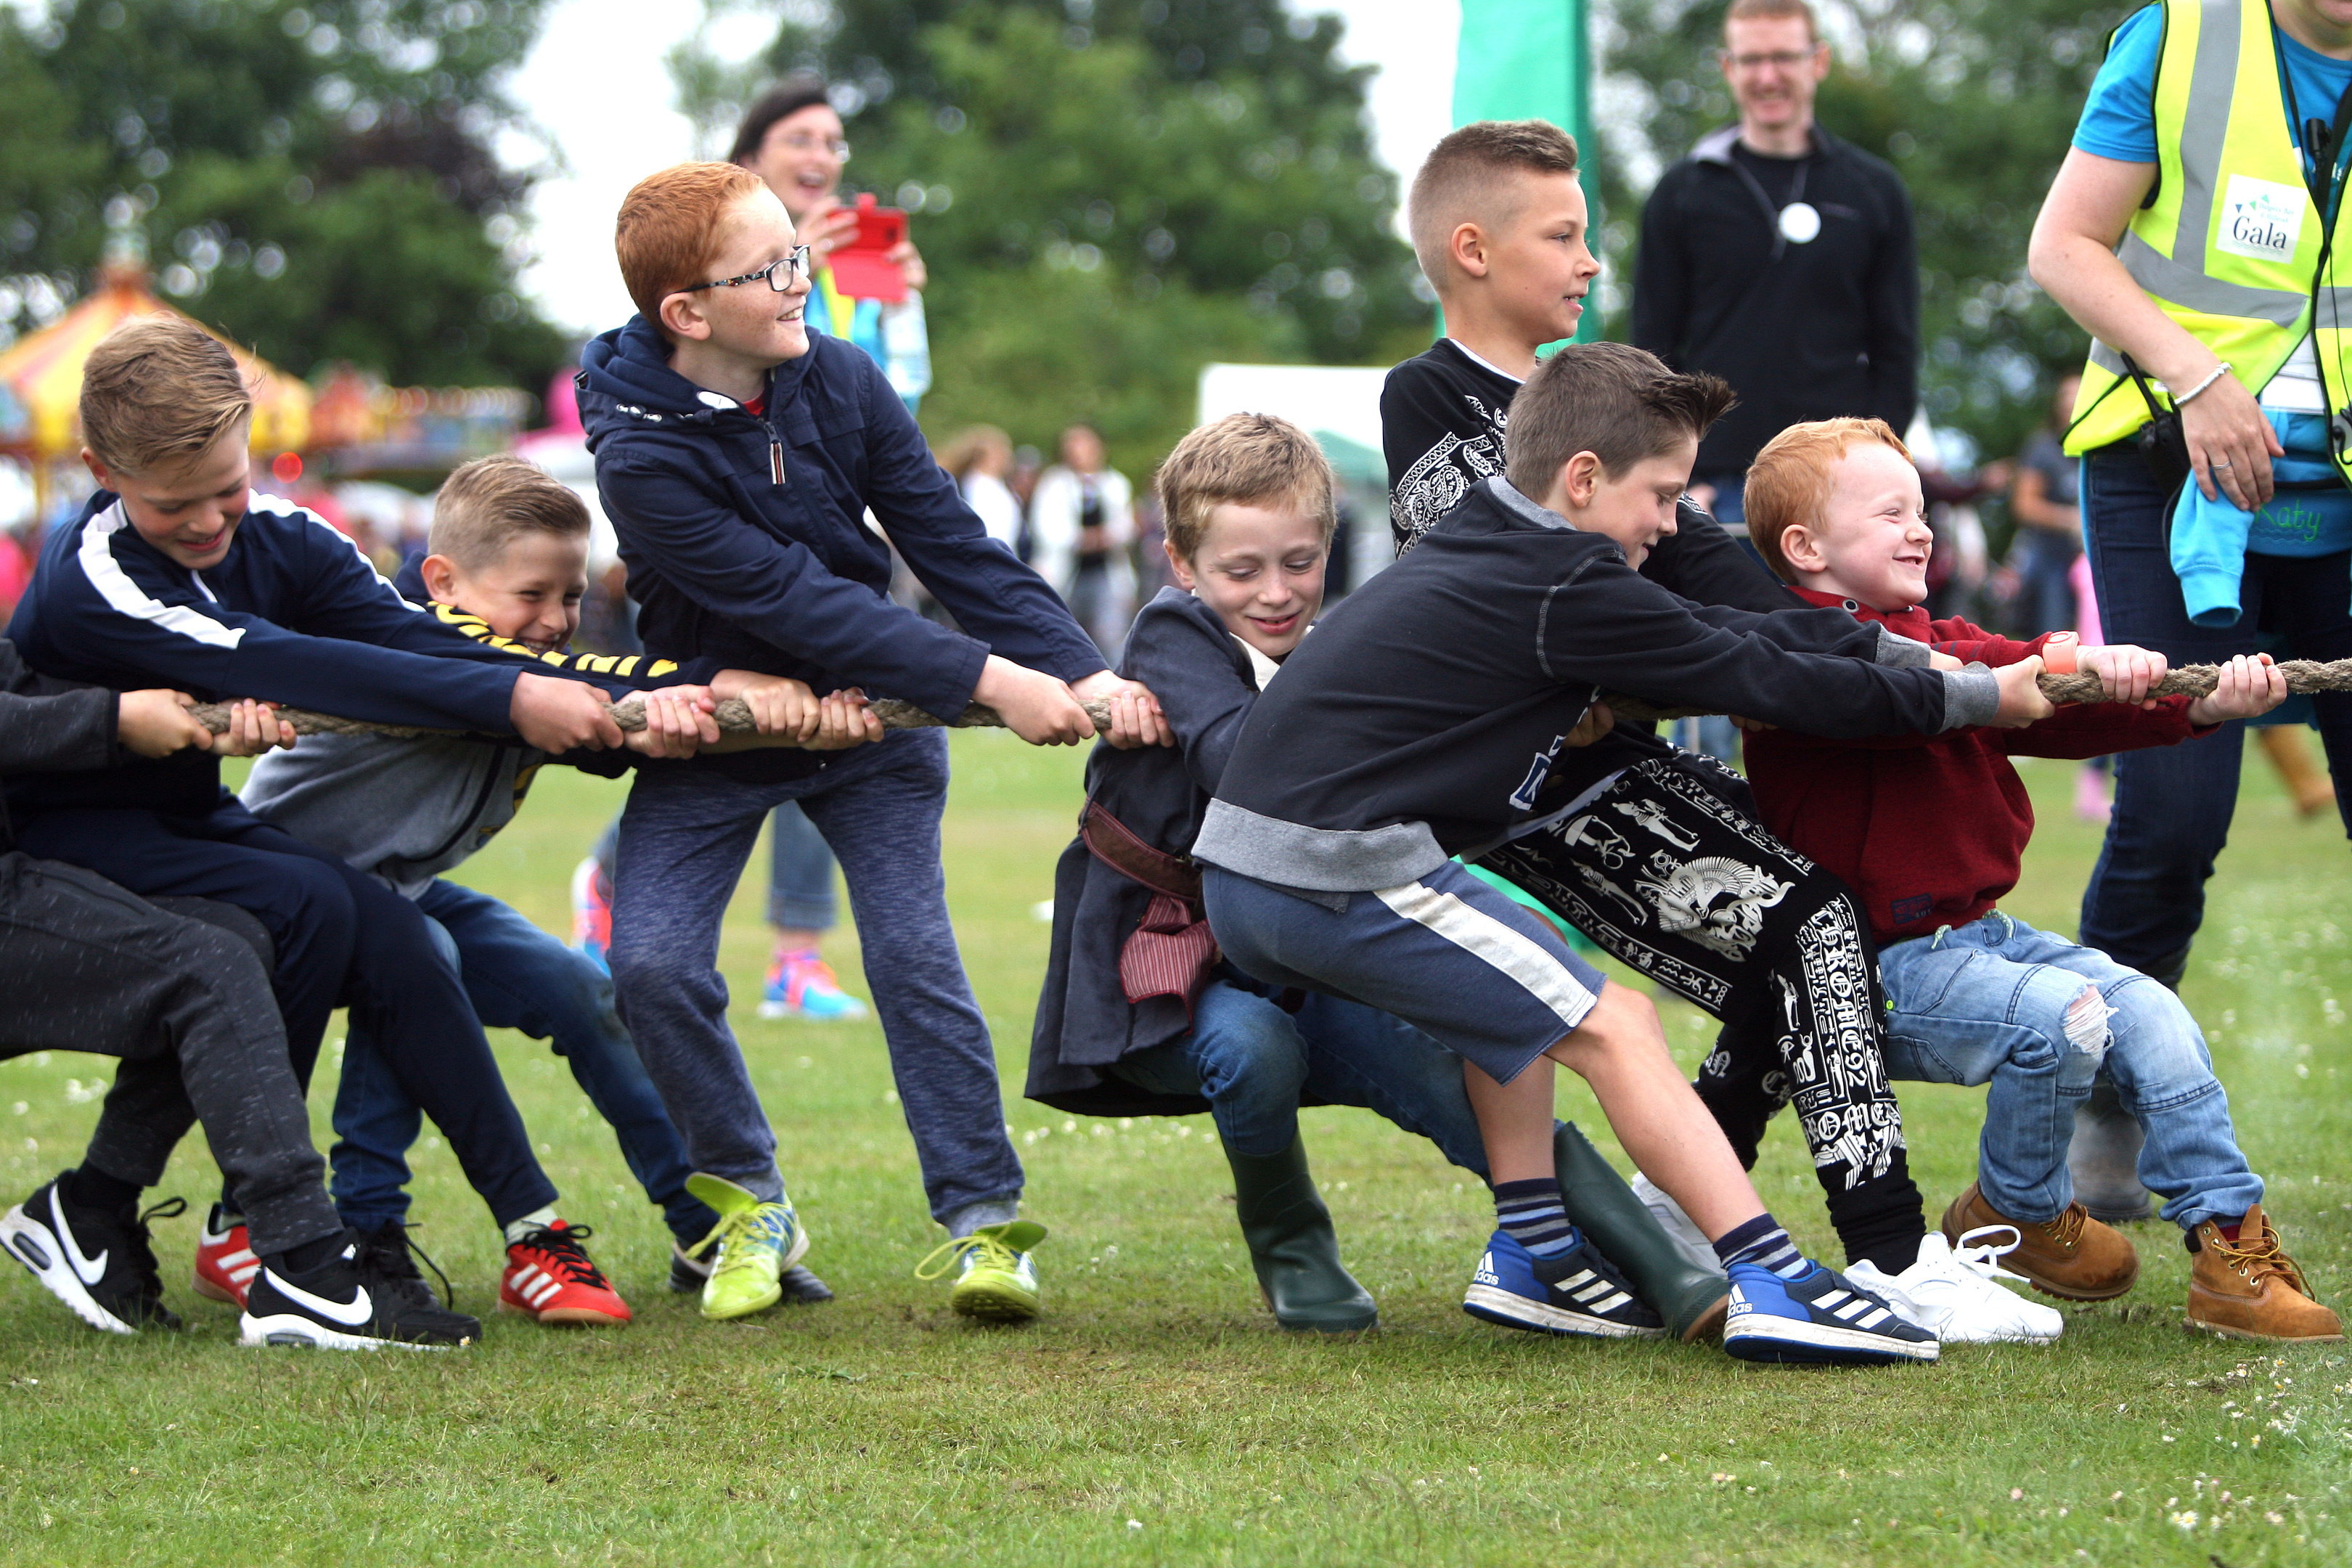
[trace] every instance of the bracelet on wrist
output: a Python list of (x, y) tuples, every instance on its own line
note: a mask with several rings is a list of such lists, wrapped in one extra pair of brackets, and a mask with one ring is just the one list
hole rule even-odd
[(2227, 361), (2217, 363), (2217, 367), (2194, 387), (2173, 397), (2176, 409), (2183, 406), (2200, 395), (2225, 375), (2231, 374), (2233, 366)]

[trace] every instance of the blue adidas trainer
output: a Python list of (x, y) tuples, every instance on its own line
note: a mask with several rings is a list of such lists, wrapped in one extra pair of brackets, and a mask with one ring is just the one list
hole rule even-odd
[(1568, 1252), (1556, 1258), (1538, 1258), (1508, 1233), (1497, 1229), (1481, 1258), (1462, 1306), (1468, 1315), (1502, 1326), (1531, 1331), (1593, 1337), (1656, 1337), (1664, 1332), (1664, 1320), (1637, 1297), (1632, 1287), (1580, 1230)]
[(1909, 1322), (1883, 1301), (1816, 1261), (1799, 1279), (1785, 1279), (1759, 1265), (1741, 1262), (1729, 1266), (1730, 1303), (1724, 1331), (1724, 1349), (1730, 1356), (1750, 1362), (1841, 1364), (1864, 1364), (1911, 1361), (1937, 1361), (1940, 1347), (1935, 1336)]

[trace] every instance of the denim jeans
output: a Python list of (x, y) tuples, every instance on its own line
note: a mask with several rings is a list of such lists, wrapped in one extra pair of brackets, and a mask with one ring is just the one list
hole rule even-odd
[(1121, 1059), (1110, 1071), (1154, 1093), (1205, 1096), (1224, 1144), (1245, 1156), (1270, 1157), (1287, 1150), (1297, 1135), (1297, 1114), (1302, 1095), (1324, 1103), (1370, 1109), (1408, 1131), (1430, 1139), (1453, 1163), (1486, 1176), (1484, 1143), (1463, 1084), (1463, 1061), (1420, 1030), (1369, 1007), (1326, 994), (1311, 993), (1295, 1015), (1231, 978), (1213, 977), (1195, 1005), (1192, 1034)]
[[(2240, 622), (2223, 629), (2191, 625), (2168, 553), (2165, 492), (2135, 455), (2097, 456), (2084, 461), (2082, 490), (2089, 551), (2105, 637), (2161, 652), (2174, 664), (2215, 663), (2257, 649), (2262, 633), (2275, 634), (2284, 657), (2329, 661), (2352, 657), (2352, 558), (2343, 553), (2305, 560), (2252, 554), (2245, 559)], [(2105, 844), (2084, 896), (2080, 940), (2169, 984), (2182, 973), (2204, 910), (2204, 886), (2226, 841), (2237, 795), (2245, 724), (2234, 721), (2205, 739), (2125, 752), (2116, 757), (2115, 805)], [(2312, 700), (2332, 774), (2352, 779), (2352, 694), (2323, 693)], [(2338, 808), (2352, 826), (2352, 788), (2339, 791)]]
[(835, 858), (823, 837), (796, 802), (786, 801), (771, 812), (771, 871), (767, 917), (770, 926), (786, 930), (828, 931), (838, 921), (835, 886)]
[[(717, 968), (720, 923), (764, 819), (778, 803), (796, 799), (842, 865), (880, 1024), (933, 1215), (951, 1228), (1012, 1219), (1024, 1175), (1005, 1131), (1003, 1104), (988, 1027), (970, 991), (947, 909), (939, 837), (950, 773), (945, 732), (940, 730), (905, 730), (844, 755), (810, 777), (756, 784), (687, 765), (640, 768), (620, 821), (610, 963), (620, 1009), (696, 1170), (720, 1176), (771, 1200), (783, 1194), (775, 1135), (728, 1021), (729, 988)], [(809, 1163), (821, 1163), (830, 1144), (828, 1128), (794, 1118)]]
[[(614, 1132), (623, 1157), (677, 1237), (692, 1246), (718, 1222), (715, 1215), (684, 1188), (689, 1168), (681, 1141), (614, 1008), (612, 983), (598, 967), (495, 898), (438, 879), (417, 901), (421, 910), (446, 936), (467, 995), (485, 1027), (509, 1027), (549, 1042)], [(347, 1038), (342, 1075), (334, 1107), (333, 1194), (346, 1223), (366, 1229), (404, 1220), (407, 1210), (405, 1152), (420, 1131), (420, 1111), (390, 1074), (369, 1030), (355, 1018)]]
[[(2162, 1215), (2187, 1229), (2211, 1216), (2233, 1222), (2263, 1195), (2239, 1147), (2201, 1031), (2172, 990), (2099, 952), (2035, 930), (1996, 911), (1967, 925), (1881, 949), (1880, 972), (1893, 1005), (1886, 1063), (1894, 1079), (1990, 1087), (1980, 1145), (1979, 1183), (1988, 1204), (2011, 1219), (2038, 1223), (2056, 1217), (2073, 1199), (2066, 1156), (2076, 1112), (2104, 1067), (2127, 1112), (2147, 1133), (2137, 1169), (2142, 1183), (2165, 1199)], [(2103, 1041), (2078, 1024), (2070, 1041), (2067, 1024), (2088, 986), (2113, 1010)]]

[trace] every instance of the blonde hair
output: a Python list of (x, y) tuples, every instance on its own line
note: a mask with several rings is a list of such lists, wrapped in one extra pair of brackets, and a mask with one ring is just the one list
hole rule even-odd
[(1778, 576), (1790, 583), (1796, 579), (1780, 544), (1781, 536), (1789, 526), (1819, 526), (1832, 489), (1834, 468), (1855, 443), (1879, 441), (1909, 460), (1909, 449), (1883, 419), (1842, 416), (1791, 426), (1774, 437), (1757, 456), (1745, 479), (1744, 502), (1750, 540)]
[(970, 426), (957, 433), (938, 454), (936, 461), (961, 484), (985, 456), (992, 452), (1001, 452), (1009, 462), (1013, 455), (1013, 445), (1007, 433), (996, 426), (982, 424)]
[(567, 538), (584, 538), (592, 526), (584, 503), (573, 490), (529, 461), (510, 455), (496, 455), (470, 461), (453, 471), (436, 495), (428, 543), (429, 552), (446, 557), (464, 571), (478, 570), (495, 563), (516, 537), (535, 532)]
[(1420, 267), (1433, 285), (1444, 289), (1449, 280), (1446, 261), (1450, 235), (1465, 221), (1497, 228), (1517, 215), (1517, 200), (1507, 177), (1521, 173), (1577, 175), (1580, 168), (1578, 145), (1569, 133), (1546, 121), (1531, 120), (1511, 121), (1482, 121), (1454, 130), (1434, 145), (1413, 179), (1408, 200), (1408, 228)]
[(1741, 20), (1801, 19), (1805, 23), (1810, 38), (1818, 43), (1821, 36), (1816, 17), (1808, 0), (1733, 0), (1725, 16), (1727, 34), (1730, 23)]
[(131, 474), (145, 474), (199, 459), (252, 410), (252, 395), (228, 347), (193, 322), (173, 314), (149, 314), (122, 322), (97, 345), (86, 362), (79, 407), (83, 442), (106, 466)]
[(729, 206), (766, 186), (757, 174), (737, 163), (686, 163), (649, 175), (629, 190), (616, 217), (616, 257), (625, 287), (642, 317), (666, 338), (669, 335), (659, 321), (662, 300), (704, 281), (722, 243), (721, 217)]
[(1286, 420), (1265, 415), (1235, 413), (1194, 429), (1177, 445), (1157, 471), (1154, 483), (1161, 503), (1167, 545), (1180, 558), (1189, 562), (1202, 543), (1213, 510), (1218, 505), (1294, 506), (1317, 519), (1326, 545), (1336, 531), (1335, 476), (1328, 459), (1312, 436)]

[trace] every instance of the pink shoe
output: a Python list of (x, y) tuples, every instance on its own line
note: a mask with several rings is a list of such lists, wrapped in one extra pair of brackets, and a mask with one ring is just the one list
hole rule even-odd
[(2078, 771), (2075, 794), (2075, 814), (2084, 822), (2105, 825), (2112, 816), (2112, 805), (2108, 791), (2107, 774), (2095, 768), (2085, 766)]
[(610, 942), (612, 916), (610, 881), (595, 857), (584, 858), (574, 870), (571, 886), (572, 918), (571, 948), (593, 961), (600, 968), (609, 968), (607, 952)]

